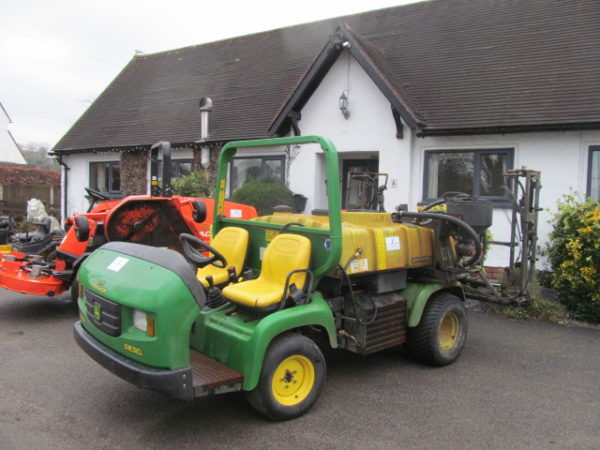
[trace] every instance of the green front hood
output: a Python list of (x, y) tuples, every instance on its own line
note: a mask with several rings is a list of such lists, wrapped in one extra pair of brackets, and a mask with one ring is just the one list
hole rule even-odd
[[(170, 250), (146, 247), (133, 244), (118, 243), (121, 245), (108, 245), (97, 250), (85, 260), (78, 273), (80, 287), (79, 307), (81, 320), (85, 329), (104, 345), (128, 358), (153, 367), (168, 369), (176, 369), (189, 366), (189, 339), (191, 327), (200, 310), (195, 298), (181, 276), (193, 276), (193, 272), (180, 254)], [(102, 298), (120, 305), (120, 335), (112, 336), (102, 330), (102, 324), (94, 316), (94, 303), (102, 303)], [(142, 310), (155, 320), (155, 335), (151, 336), (133, 326), (134, 309)], [(108, 303), (98, 305), (96, 309), (111, 309), (114, 305)], [(152, 262), (146, 257), (152, 253)], [(178, 272), (174, 271), (173, 267), (179, 267)]]

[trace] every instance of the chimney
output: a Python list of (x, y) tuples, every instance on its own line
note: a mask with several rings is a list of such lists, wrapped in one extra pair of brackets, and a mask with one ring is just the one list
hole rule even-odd
[[(207, 97), (202, 97), (199, 102), (200, 111), (201, 117), (201, 126), (200, 143), (206, 141), (209, 135), (209, 117), (211, 110), (212, 112), (213, 104), (211, 98)], [(204, 146), (201, 149), (200, 161), (203, 168), (210, 168), (210, 151), (208, 147)]]

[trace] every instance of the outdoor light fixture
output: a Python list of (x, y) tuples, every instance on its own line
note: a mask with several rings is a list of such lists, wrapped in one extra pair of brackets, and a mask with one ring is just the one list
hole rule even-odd
[(348, 109), (348, 98), (345, 93), (346, 92), (342, 92), (341, 96), (339, 98), (339, 107), (345, 119), (349, 119), (350, 113)]

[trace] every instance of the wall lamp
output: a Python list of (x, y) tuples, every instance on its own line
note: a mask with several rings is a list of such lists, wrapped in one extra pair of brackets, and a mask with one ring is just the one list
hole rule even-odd
[(349, 119), (350, 113), (348, 109), (348, 98), (345, 93), (346, 92), (342, 92), (341, 96), (339, 98), (339, 107), (345, 119)]

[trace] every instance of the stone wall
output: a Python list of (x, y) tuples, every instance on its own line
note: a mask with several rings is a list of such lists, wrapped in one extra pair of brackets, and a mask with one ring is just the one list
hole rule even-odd
[(148, 162), (148, 153), (145, 149), (138, 151), (128, 151), (122, 152), (120, 156), (121, 170), (120, 174), (121, 178), (121, 190), (125, 196), (134, 195), (140, 195), (147, 194), (148, 184), (147, 174)]
[[(214, 191), (217, 174), (217, 167), (219, 155), (222, 146), (210, 147), (210, 164), (208, 179), (211, 189), (211, 198), (214, 194)], [(206, 171), (208, 169), (204, 169), (201, 164), (201, 148), (194, 148), (193, 153), (193, 171), (198, 172)]]

